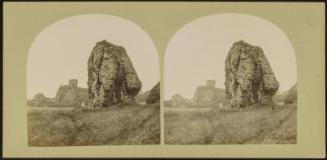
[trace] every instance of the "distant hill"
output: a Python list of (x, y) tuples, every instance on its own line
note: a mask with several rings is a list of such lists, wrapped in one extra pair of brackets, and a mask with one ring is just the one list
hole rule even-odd
[(297, 101), (297, 83), (295, 84), (288, 90), (281, 93), (276, 93), (273, 98), (273, 101), (276, 103), (282, 103), (289, 104)]
[(287, 93), (286, 97), (285, 98), (285, 103), (287, 104), (296, 103), (297, 101), (297, 82)]
[(158, 82), (150, 91), (150, 92), (146, 100), (146, 102), (147, 104), (158, 103), (160, 102), (160, 82)]
[(151, 90), (147, 91), (146, 91), (143, 93), (139, 93), (135, 96), (136, 102), (143, 103), (147, 103), (149, 104), (154, 103), (158, 103), (160, 100), (160, 82), (158, 82)]
[(273, 102), (276, 103), (284, 103), (285, 99), (287, 95), (288, 91), (287, 91), (280, 93), (276, 93), (273, 97)]
[(174, 107), (184, 107), (185, 105), (185, 99), (182, 95), (178, 94), (176, 94), (172, 96), (170, 102), (171, 106)]

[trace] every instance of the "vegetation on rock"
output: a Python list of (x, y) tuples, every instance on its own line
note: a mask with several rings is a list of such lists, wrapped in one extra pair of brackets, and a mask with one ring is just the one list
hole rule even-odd
[(91, 108), (98, 108), (111, 106), (115, 104), (120, 103), (131, 104), (135, 102), (135, 97), (140, 90), (142, 85), (142, 83), (139, 79), (131, 61), (128, 56), (125, 49), (123, 47), (115, 45), (103, 40), (104, 41), (97, 42), (95, 46), (92, 51), (88, 61), (88, 83), (89, 103)]
[(243, 41), (239, 41), (234, 43), (229, 52), (225, 62), (225, 76), (226, 98), (231, 108), (238, 107), (243, 107), (251, 105), (259, 102), (268, 104), (272, 102), (272, 98), (278, 89), (279, 87), (279, 83), (277, 80), (263, 51), (260, 47), (253, 46)]

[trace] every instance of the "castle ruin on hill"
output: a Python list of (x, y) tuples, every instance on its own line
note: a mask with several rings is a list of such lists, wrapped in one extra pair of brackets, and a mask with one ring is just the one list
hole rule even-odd
[(84, 88), (78, 87), (78, 80), (76, 79), (71, 79), (68, 81), (68, 85), (60, 85), (60, 86), (57, 91), (55, 99), (60, 102), (74, 103), (79, 104), (85, 106), (88, 102), (88, 93), (86, 88)]
[(202, 85), (198, 86), (195, 92), (193, 97), (194, 105), (201, 106), (214, 106), (218, 105), (222, 103), (225, 103), (225, 99), (224, 90), (219, 88), (216, 88), (216, 81), (214, 80), (207, 80), (206, 85)]

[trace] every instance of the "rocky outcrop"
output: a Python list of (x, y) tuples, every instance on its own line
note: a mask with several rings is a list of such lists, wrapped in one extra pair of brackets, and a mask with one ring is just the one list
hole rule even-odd
[(293, 87), (289, 89), (285, 98), (285, 103), (287, 104), (296, 103), (297, 101), (297, 82)]
[(198, 106), (207, 106), (218, 105), (225, 102), (225, 97), (224, 90), (219, 88), (216, 88), (215, 85), (216, 84), (215, 80), (208, 80), (206, 85), (204, 86), (198, 86), (195, 92), (193, 97), (194, 103), (193, 105)]
[(279, 84), (262, 49), (257, 46), (253, 46), (243, 41), (239, 41), (234, 43), (229, 52), (225, 62), (225, 88), (226, 98), (230, 107), (244, 107), (258, 102), (263, 103), (272, 103), (272, 98), (278, 89), (279, 88)]
[(115, 45), (103, 40), (104, 41), (97, 42), (95, 46), (92, 51), (88, 61), (88, 83), (89, 103), (91, 108), (107, 107), (119, 103), (135, 103), (135, 95), (140, 91), (142, 84), (137, 75), (132, 63), (123, 47)]
[(148, 103), (146, 104), (158, 103), (160, 100), (160, 82), (158, 82), (150, 91), (149, 96), (148, 95), (146, 102)]

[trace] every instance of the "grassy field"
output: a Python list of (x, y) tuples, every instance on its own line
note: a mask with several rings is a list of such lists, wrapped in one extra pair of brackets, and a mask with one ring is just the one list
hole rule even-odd
[(165, 111), (164, 117), (165, 121), (164, 125), (165, 129), (165, 143), (168, 144), (296, 144), (297, 131), (296, 126), (296, 111), (297, 107), (296, 104), (291, 104), (287, 105), (283, 105), (275, 106), (274, 110), (271, 107), (256, 105), (242, 109), (224, 110), (220, 109), (202, 112), (192, 111), (187, 112), (183, 111), (178, 112), (174, 111)]
[(28, 112), (28, 142), (29, 146), (63, 146), (112, 145), (143, 144), (160, 144), (160, 109), (159, 104), (154, 104), (152, 105), (118, 106), (100, 109), (87, 109), (59, 110), (39, 110), (33, 109)]

